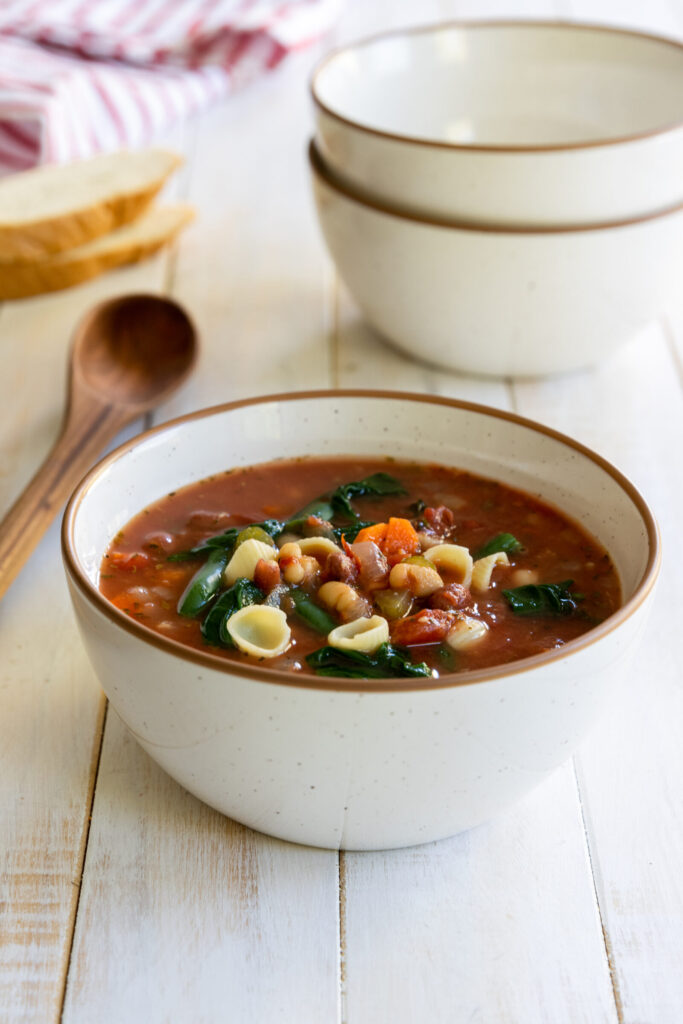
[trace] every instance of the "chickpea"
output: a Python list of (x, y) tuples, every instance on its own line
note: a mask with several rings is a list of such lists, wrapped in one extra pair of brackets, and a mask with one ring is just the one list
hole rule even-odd
[(369, 603), (352, 587), (345, 583), (334, 579), (323, 584), (318, 591), (318, 597), (329, 609), (334, 611), (341, 617), (344, 622), (348, 622), (371, 615), (371, 609)]
[(391, 590), (408, 590), (416, 597), (426, 597), (443, 587), (443, 580), (435, 568), (408, 562), (400, 562), (392, 567), (389, 579)]

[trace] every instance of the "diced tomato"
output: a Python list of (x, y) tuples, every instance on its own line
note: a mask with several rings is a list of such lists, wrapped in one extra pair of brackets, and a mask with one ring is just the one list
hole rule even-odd
[(445, 638), (455, 619), (453, 614), (445, 611), (432, 609), (424, 609), (419, 612), (406, 618), (398, 620), (392, 625), (391, 633), (393, 642), (398, 645), (405, 646), (429, 644), (441, 642)]
[(388, 561), (391, 566), (420, 551), (420, 541), (416, 531), (409, 520), (391, 517), (387, 525), (387, 530), (382, 545), (382, 549)]
[(429, 602), (433, 609), (440, 609), (446, 611), (452, 611), (464, 607), (470, 600), (470, 593), (467, 587), (463, 586), (462, 584), (452, 583), (433, 593), (429, 597)]
[(135, 572), (139, 569), (144, 569), (151, 565), (152, 561), (152, 557), (147, 553), (139, 552), (128, 553), (113, 551), (108, 556), (110, 562), (113, 567), (125, 572)]

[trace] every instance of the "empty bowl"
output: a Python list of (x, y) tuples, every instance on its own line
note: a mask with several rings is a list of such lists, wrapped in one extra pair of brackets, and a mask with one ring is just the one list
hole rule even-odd
[(673, 40), (619, 29), (573, 23), (474, 22), (401, 30), (355, 43), (329, 55), (312, 77), (318, 148), (328, 167), (356, 192), (419, 214), (494, 225), (571, 225), (627, 219), (672, 207), (683, 200), (683, 45)]
[[(194, 413), (138, 436), (101, 461), (79, 485), (67, 508), (63, 526), (63, 549), (68, 580), (79, 626), (95, 671), (111, 703), (145, 750), (188, 790), (222, 812), (254, 828), (288, 840), (331, 848), (368, 849), (410, 845), (448, 836), (486, 820), (546, 778), (569, 755), (613, 689), (627, 681), (626, 666), (642, 632), (658, 570), (659, 544), (653, 517), (635, 488), (603, 459), (563, 435), (508, 413), (439, 398), (401, 393), (324, 391), (252, 399)], [(621, 580), (623, 605), (600, 624), (562, 647), (493, 668), (427, 678), (377, 679), (323, 678), (224, 659), (206, 649), (196, 650), (151, 630), (110, 603), (98, 589), (101, 561), (113, 538), (135, 514), (169, 491), (228, 469), (295, 455), (386, 455), (461, 467), (533, 493), (577, 519), (609, 551)]]
[(547, 375), (590, 366), (607, 357), (660, 312), (680, 285), (683, 268), (683, 204), (674, 211), (610, 225), (578, 229), (490, 228), (409, 215), (355, 194), (332, 176), (312, 144), (310, 155), (318, 214), (325, 240), (340, 275), (362, 312), (375, 328), (411, 356), (460, 371), (489, 375)]

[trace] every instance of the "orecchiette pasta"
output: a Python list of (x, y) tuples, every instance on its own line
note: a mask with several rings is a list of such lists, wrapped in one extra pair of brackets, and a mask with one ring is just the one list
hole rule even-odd
[(277, 550), (270, 545), (257, 539), (251, 538), (236, 547), (232, 556), (225, 569), (224, 578), (227, 585), (231, 585), (239, 578), (253, 579), (255, 567), (260, 559), (273, 560), (277, 559)]
[(445, 569), (458, 577), (456, 581), (466, 586), (470, 585), (472, 579), (473, 559), (468, 549), (463, 546), (445, 543), (431, 547), (424, 552), (424, 557), (433, 562), (436, 567)]
[(509, 559), (506, 552), (500, 551), (476, 560), (473, 564), (471, 585), (473, 591), (484, 592), (489, 588), (494, 567), (498, 565), (509, 565)]
[(467, 648), (481, 640), (488, 631), (487, 623), (469, 616), (464, 616), (458, 619), (446, 636), (446, 642), (453, 650), (462, 650)]
[(280, 609), (270, 606), (254, 604), (243, 608), (234, 613), (228, 620), (227, 629), (235, 645), (244, 652), (258, 658), (273, 658), (285, 652), (291, 642), (291, 632), (285, 613)]
[(337, 627), (328, 634), (328, 644), (339, 649), (360, 651), (366, 653), (374, 653), (381, 645), (389, 640), (389, 628), (387, 620), (380, 616), (376, 615), (369, 618), (362, 618)]

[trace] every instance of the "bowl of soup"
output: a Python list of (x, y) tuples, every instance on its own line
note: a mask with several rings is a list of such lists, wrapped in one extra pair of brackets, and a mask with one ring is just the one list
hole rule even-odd
[(387, 392), (326, 391), (265, 397), (203, 410), (144, 433), (102, 460), (80, 484), (67, 507), (63, 525), (64, 562), (76, 616), (93, 668), (114, 708), (143, 748), (175, 779), (203, 801), (250, 827), (287, 840), (328, 848), (373, 849), (411, 845), (455, 834), (488, 819), (539, 783), (570, 754), (615, 687), (628, 683), (628, 661), (643, 631), (659, 565), (659, 541), (652, 513), (631, 483), (596, 454), (546, 427), (501, 411), (435, 397)]
[(683, 198), (683, 47), (678, 40), (593, 24), (516, 21), (488, 21), (430, 25), (389, 32), (345, 46), (324, 58), (311, 80), (317, 143), (326, 162), (345, 184), (364, 195), (413, 213), (480, 224), (553, 226), (603, 223), (640, 216), (677, 205)]

